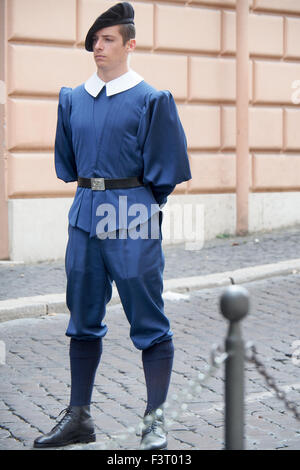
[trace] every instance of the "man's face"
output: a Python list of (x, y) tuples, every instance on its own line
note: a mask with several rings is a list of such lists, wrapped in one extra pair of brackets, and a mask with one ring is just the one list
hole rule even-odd
[(108, 70), (113, 70), (123, 66), (127, 63), (128, 53), (135, 49), (135, 40), (130, 40), (124, 46), (122, 36), (119, 31), (119, 25), (115, 26), (107, 27), (100, 30), (94, 34), (93, 43), (93, 51), (95, 63), (99, 69)]

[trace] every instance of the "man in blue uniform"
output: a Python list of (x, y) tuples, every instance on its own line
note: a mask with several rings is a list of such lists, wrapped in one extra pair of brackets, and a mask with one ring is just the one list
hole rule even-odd
[(66, 334), (70, 339), (71, 394), (69, 405), (63, 418), (49, 433), (36, 439), (33, 446), (40, 448), (62, 446), (77, 442), (90, 442), (95, 440), (94, 426), (90, 413), (90, 406), (95, 374), (100, 361), (103, 338), (108, 331), (104, 321), (106, 305), (112, 296), (112, 282), (115, 282), (130, 328), (130, 337), (135, 347), (142, 351), (142, 360), (147, 391), (147, 400), (141, 444), (141, 449), (159, 449), (167, 447), (167, 440), (163, 412), (158, 413), (166, 399), (171, 375), (174, 351), (170, 323), (164, 312), (164, 303), (162, 298), (164, 259), (161, 234), (162, 208), (176, 185), (191, 178), (185, 138), (173, 97), (168, 91), (158, 91), (144, 81), (142, 77), (128, 67), (128, 56), (135, 48), (134, 10), (128, 2), (116, 4), (97, 18), (86, 36), (85, 48), (93, 53), (97, 70), (85, 83), (75, 88), (62, 88), (59, 95), (58, 118), (55, 146), (55, 165), (58, 178), (66, 182), (78, 181), (78, 187), (69, 215), (69, 238), (66, 252), (67, 304), (71, 314)]

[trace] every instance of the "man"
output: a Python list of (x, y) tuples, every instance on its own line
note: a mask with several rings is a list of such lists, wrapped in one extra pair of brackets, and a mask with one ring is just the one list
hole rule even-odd
[(174, 351), (169, 321), (165, 314), (162, 296), (164, 260), (161, 231), (162, 215), (161, 208), (176, 185), (191, 178), (184, 134), (172, 95), (167, 91), (159, 92), (128, 67), (128, 56), (135, 48), (134, 10), (128, 2), (116, 4), (97, 18), (86, 36), (85, 46), (94, 56), (97, 72), (83, 84), (74, 89), (62, 88), (59, 96), (58, 119), (55, 146), (55, 164), (58, 177), (66, 182), (78, 181), (78, 187), (69, 215), (69, 238), (66, 252), (67, 304), (71, 314), (66, 334), (70, 339), (71, 394), (69, 405), (63, 418), (49, 433), (35, 440), (34, 446), (39, 448), (63, 446), (71, 443), (95, 441), (94, 425), (90, 413), (90, 406), (95, 374), (101, 357), (102, 340), (108, 329), (103, 322), (106, 305), (112, 296), (112, 281), (115, 281), (125, 313), (130, 325), (130, 336), (135, 347), (141, 350), (147, 391), (147, 399), (141, 443), (141, 449), (159, 449), (167, 447), (167, 439), (162, 408), (167, 396), (172, 367)]

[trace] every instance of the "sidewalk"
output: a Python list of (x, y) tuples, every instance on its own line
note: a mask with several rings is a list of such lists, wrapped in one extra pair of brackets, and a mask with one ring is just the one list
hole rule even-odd
[[(249, 281), (263, 278), (273, 275), (286, 274), (300, 270), (300, 226), (290, 229), (251, 235), (244, 237), (217, 238), (205, 243), (203, 250), (193, 251), (185, 250), (184, 244), (170, 245), (164, 246), (165, 258), (165, 266), (164, 275), (165, 283), (164, 290), (185, 290), (225, 285), (230, 283), (229, 277), (233, 277), (236, 283)], [(59, 310), (67, 313), (65, 302), (65, 291), (66, 283), (64, 265), (64, 260), (31, 264), (4, 262), (0, 262), (0, 321), (4, 321), (30, 315), (37, 316)], [(118, 294), (114, 288), (111, 304), (119, 302)], [(262, 268), (256, 267), (269, 265)]]
[[(243, 323), (244, 338), (255, 342), (261, 358), (278, 383), (287, 393), (288, 398), (300, 404), (300, 390), (299, 367), (295, 359), (296, 341), (300, 341), (300, 303), (299, 292), (300, 274), (300, 229), (294, 229), (254, 235), (243, 238), (236, 237), (219, 239), (209, 242), (199, 251), (186, 251), (183, 246), (166, 246), (164, 250), (166, 259), (164, 292), (166, 311), (171, 320), (176, 350), (170, 395), (180, 392), (207, 364), (213, 343), (223, 344), (228, 324), (220, 314), (218, 303), (224, 286), (230, 283), (230, 277), (247, 287), (251, 296), (251, 311)], [(68, 341), (64, 334), (68, 318), (64, 303), (65, 279), (63, 261), (29, 265), (0, 263), (0, 339), (6, 345), (6, 359), (0, 369), (2, 378), (0, 388), (0, 449), (30, 449), (34, 438), (42, 432), (47, 432), (55, 423), (54, 418), (67, 406), (69, 390)], [(93, 400), (93, 413), (97, 429), (97, 444), (68, 447), (97, 449), (106, 443), (109, 447), (119, 433), (127, 433), (124, 441), (117, 439), (117, 448), (138, 449), (139, 437), (135, 433), (128, 435), (128, 427), (136, 427), (142, 416), (145, 404), (145, 387), (139, 352), (134, 349), (128, 337), (128, 326), (116, 293), (109, 305), (106, 321), (110, 331), (104, 341), (104, 352), (97, 375)], [(251, 449), (300, 449), (299, 422), (272, 393), (252, 364), (247, 363), (246, 432), (246, 448)], [(222, 367), (215, 379), (211, 378), (203, 392), (198, 397), (189, 397), (188, 408), (170, 427), (169, 450), (223, 449), (223, 372)]]

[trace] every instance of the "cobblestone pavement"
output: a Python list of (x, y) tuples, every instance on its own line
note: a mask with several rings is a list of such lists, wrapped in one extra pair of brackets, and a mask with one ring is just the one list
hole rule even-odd
[[(0, 449), (31, 449), (32, 441), (42, 432), (47, 432), (55, 425), (55, 418), (68, 404), (70, 385), (68, 357), (68, 339), (64, 336), (68, 315), (58, 313), (51, 316), (14, 320), (0, 324), (0, 340), (6, 344), (6, 359), (0, 367)], [(241, 322), (244, 339), (255, 341), (261, 359), (280, 387), (286, 389), (288, 398), (300, 404), (300, 369), (298, 352), (300, 336), (300, 299), (299, 294), (300, 274), (293, 274), (283, 277), (276, 277), (246, 284), (251, 296), (251, 307), (249, 315)], [(127, 432), (129, 426), (136, 427), (141, 419), (145, 408), (145, 388), (140, 354), (129, 341), (127, 321), (120, 306), (115, 305), (108, 308), (106, 320), (110, 331), (105, 339), (102, 359), (97, 373), (92, 408), (97, 430), (97, 443), (84, 446), (78, 445), (69, 448), (98, 448), (103, 442), (109, 446), (118, 433)], [(186, 388), (189, 380), (193, 380), (206, 366), (213, 343), (223, 344), (228, 322), (220, 315), (218, 303), (223, 289), (215, 288), (204, 290), (194, 291), (179, 300), (165, 300), (166, 310), (172, 324), (176, 351), (169, 397)], [(276, 398), (252, 364), (247, 362), (245, 366), (246, 398), (246, 424), (245, 429), (247, 449), (300, 449), (300, 424), (291, 412), (285, 409), (283, 402)], [(188, 450), (202, 449), (213, 450), (223, 449), (224, 414), (223, 409), (223, 366), (200, 394), (186, 400), (188, 407), (169, 429), (169, 449)], [(264, 253), (264, 261), (270, 256), (274, 262), (275, 250), (279, 260), (280, 250), (270, 237), (263, 242), (265, 247), (255, 244), (249, 238), (248, 247), (258, 259)], [(133, 434), (118, 443), (122, 449), (138, 449), (139, 436)], [(297, 257), (296, 246), (297, 233), (291, 233), (286, 241), (288, 247), (286, 256)], [(202, 250), (202, 259), (209, 255), (212, 259), (231, 258), (222, 254), (222, 243), (214, 250)], [(243, 244), (232, 248), (242, 252)], [(172, 409), (166, 409), (167, 416), (171, 415)]]
[[(167, 279), (201, 275), (237, 269), (262, 264), (274, 263), (278, 261), (300, 258), (300, 227), (289, 229), (251, 235), (244, 237), (217, 238), (205, 243), (204, 249), (196, 251), (188, 251), (183, 244), (164, 246), (165, 258), (165, 265), (164, 278)], [(6, 265), (0, 263), (0, 300), (45, 294), (61, 293), (65, 291), (66, 283), (63, 259), (59, 261), (25, 264)]]

